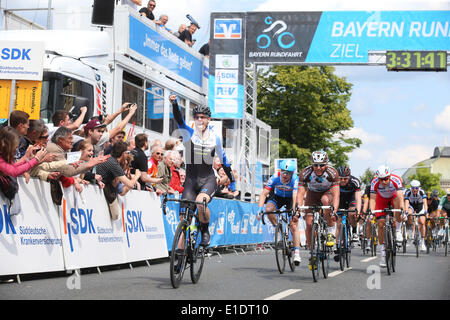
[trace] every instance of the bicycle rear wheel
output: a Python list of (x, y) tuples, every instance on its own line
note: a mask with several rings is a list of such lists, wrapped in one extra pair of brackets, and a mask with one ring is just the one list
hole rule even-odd
[(201, 246), (199, 246), (200, 241), (201, 241), (200, 237), (200, 233), (197, 233), (197, 239), (195, 239), (196, 246), (193, 249), (190, 240), (188, 244), (188, 245), (190, 249), (189, 250), (190, 274), (192, 283), (196, 284), (199, 280), (204, 265), (205, 255), (205, 248)]
[(295, 271), (294, 254), (294, 248), (293, 244), (291, 245), (288, 241), (288, 234), (285, 233), (285, 237), (286, 249), (286, 254), (289, 266), (290, 266), (291, 271)]
[(277, 266), (280, 273), (281, 274), (283, 274), (285, 269), (286, 259), (286, 243), (284, 239), (284, 235), (281, 223), (278, 223), (275, 230), (275, 251)]
[(432, 233), (431, 229), (427, 224), (426, 231), (426, 253), (429, 254), (431, 245)]
[[(172, 245), (172, 248), (170, 260), (170, 277), (173, 288), (178, 288), (183, 277), (186, 266), (187, 256), (187, 249), (186, 232), (188, 227), (188, 223), (186, 220), (182, 220), (178, 225), (175, 234)], [(183, 242), (184, 248), (178, 249), (178, 244)]]

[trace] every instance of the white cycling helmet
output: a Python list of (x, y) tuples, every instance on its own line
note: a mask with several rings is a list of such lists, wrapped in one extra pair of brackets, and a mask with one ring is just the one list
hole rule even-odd
[(379, 178), (385, 178), (391, 175), (391, 173), (389, 167), (384, 165), (380, 165), (382, 166), (379, 166), (376, 172), (376, 177)]
[(420, 182), (418, 180), (414, 180), (412, 181), (411, 182), (411, 187), (417, 188), (420, 187)]
[(311, 155), (311, 162), (314, 164), (327, 164), (328, 162), (328, 156), (326, 152), (321, 150), (319, 151), (314, 151)]

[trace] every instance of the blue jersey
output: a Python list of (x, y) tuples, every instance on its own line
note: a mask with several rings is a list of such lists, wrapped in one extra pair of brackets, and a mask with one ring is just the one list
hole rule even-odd
[(272, 192), (276, 195), (281, 197), (292, 198), (293, 192), (297, 192), (298, 188), (299, 179), (297, 175), (294, 173), (291, 178), (289, 182), (285, 184), (282, 183), (281, 178), (281, 174), (279, 173), (275, 173), (267, 182), (264, 188)]

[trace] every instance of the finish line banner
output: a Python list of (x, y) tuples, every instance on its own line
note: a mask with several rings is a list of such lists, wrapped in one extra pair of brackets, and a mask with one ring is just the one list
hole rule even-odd
[(246, 63), (292, 63), (296, 62), (315, 63), (367, 63), (369, 51), (404, 50), (420, 50), (424, 51), (437, 50), (450, 51), (450, 11), (338, 11), (332, 12), (251, 12), (246, 14)]

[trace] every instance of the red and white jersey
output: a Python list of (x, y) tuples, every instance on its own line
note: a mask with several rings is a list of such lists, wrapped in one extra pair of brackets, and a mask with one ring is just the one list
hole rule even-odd
[(386, 199), (394, 197), (394, 196), (398, 190), (402, 190), (404, 189), (402, 181), (400, 177), (394, 174), (391, 174), (390, 179), (390, 181), (387, 187), (384, 187), (378, 179), (379, 178), (374, 178), (371, 183), (371, 187), (370, 192), (378, 195)]

